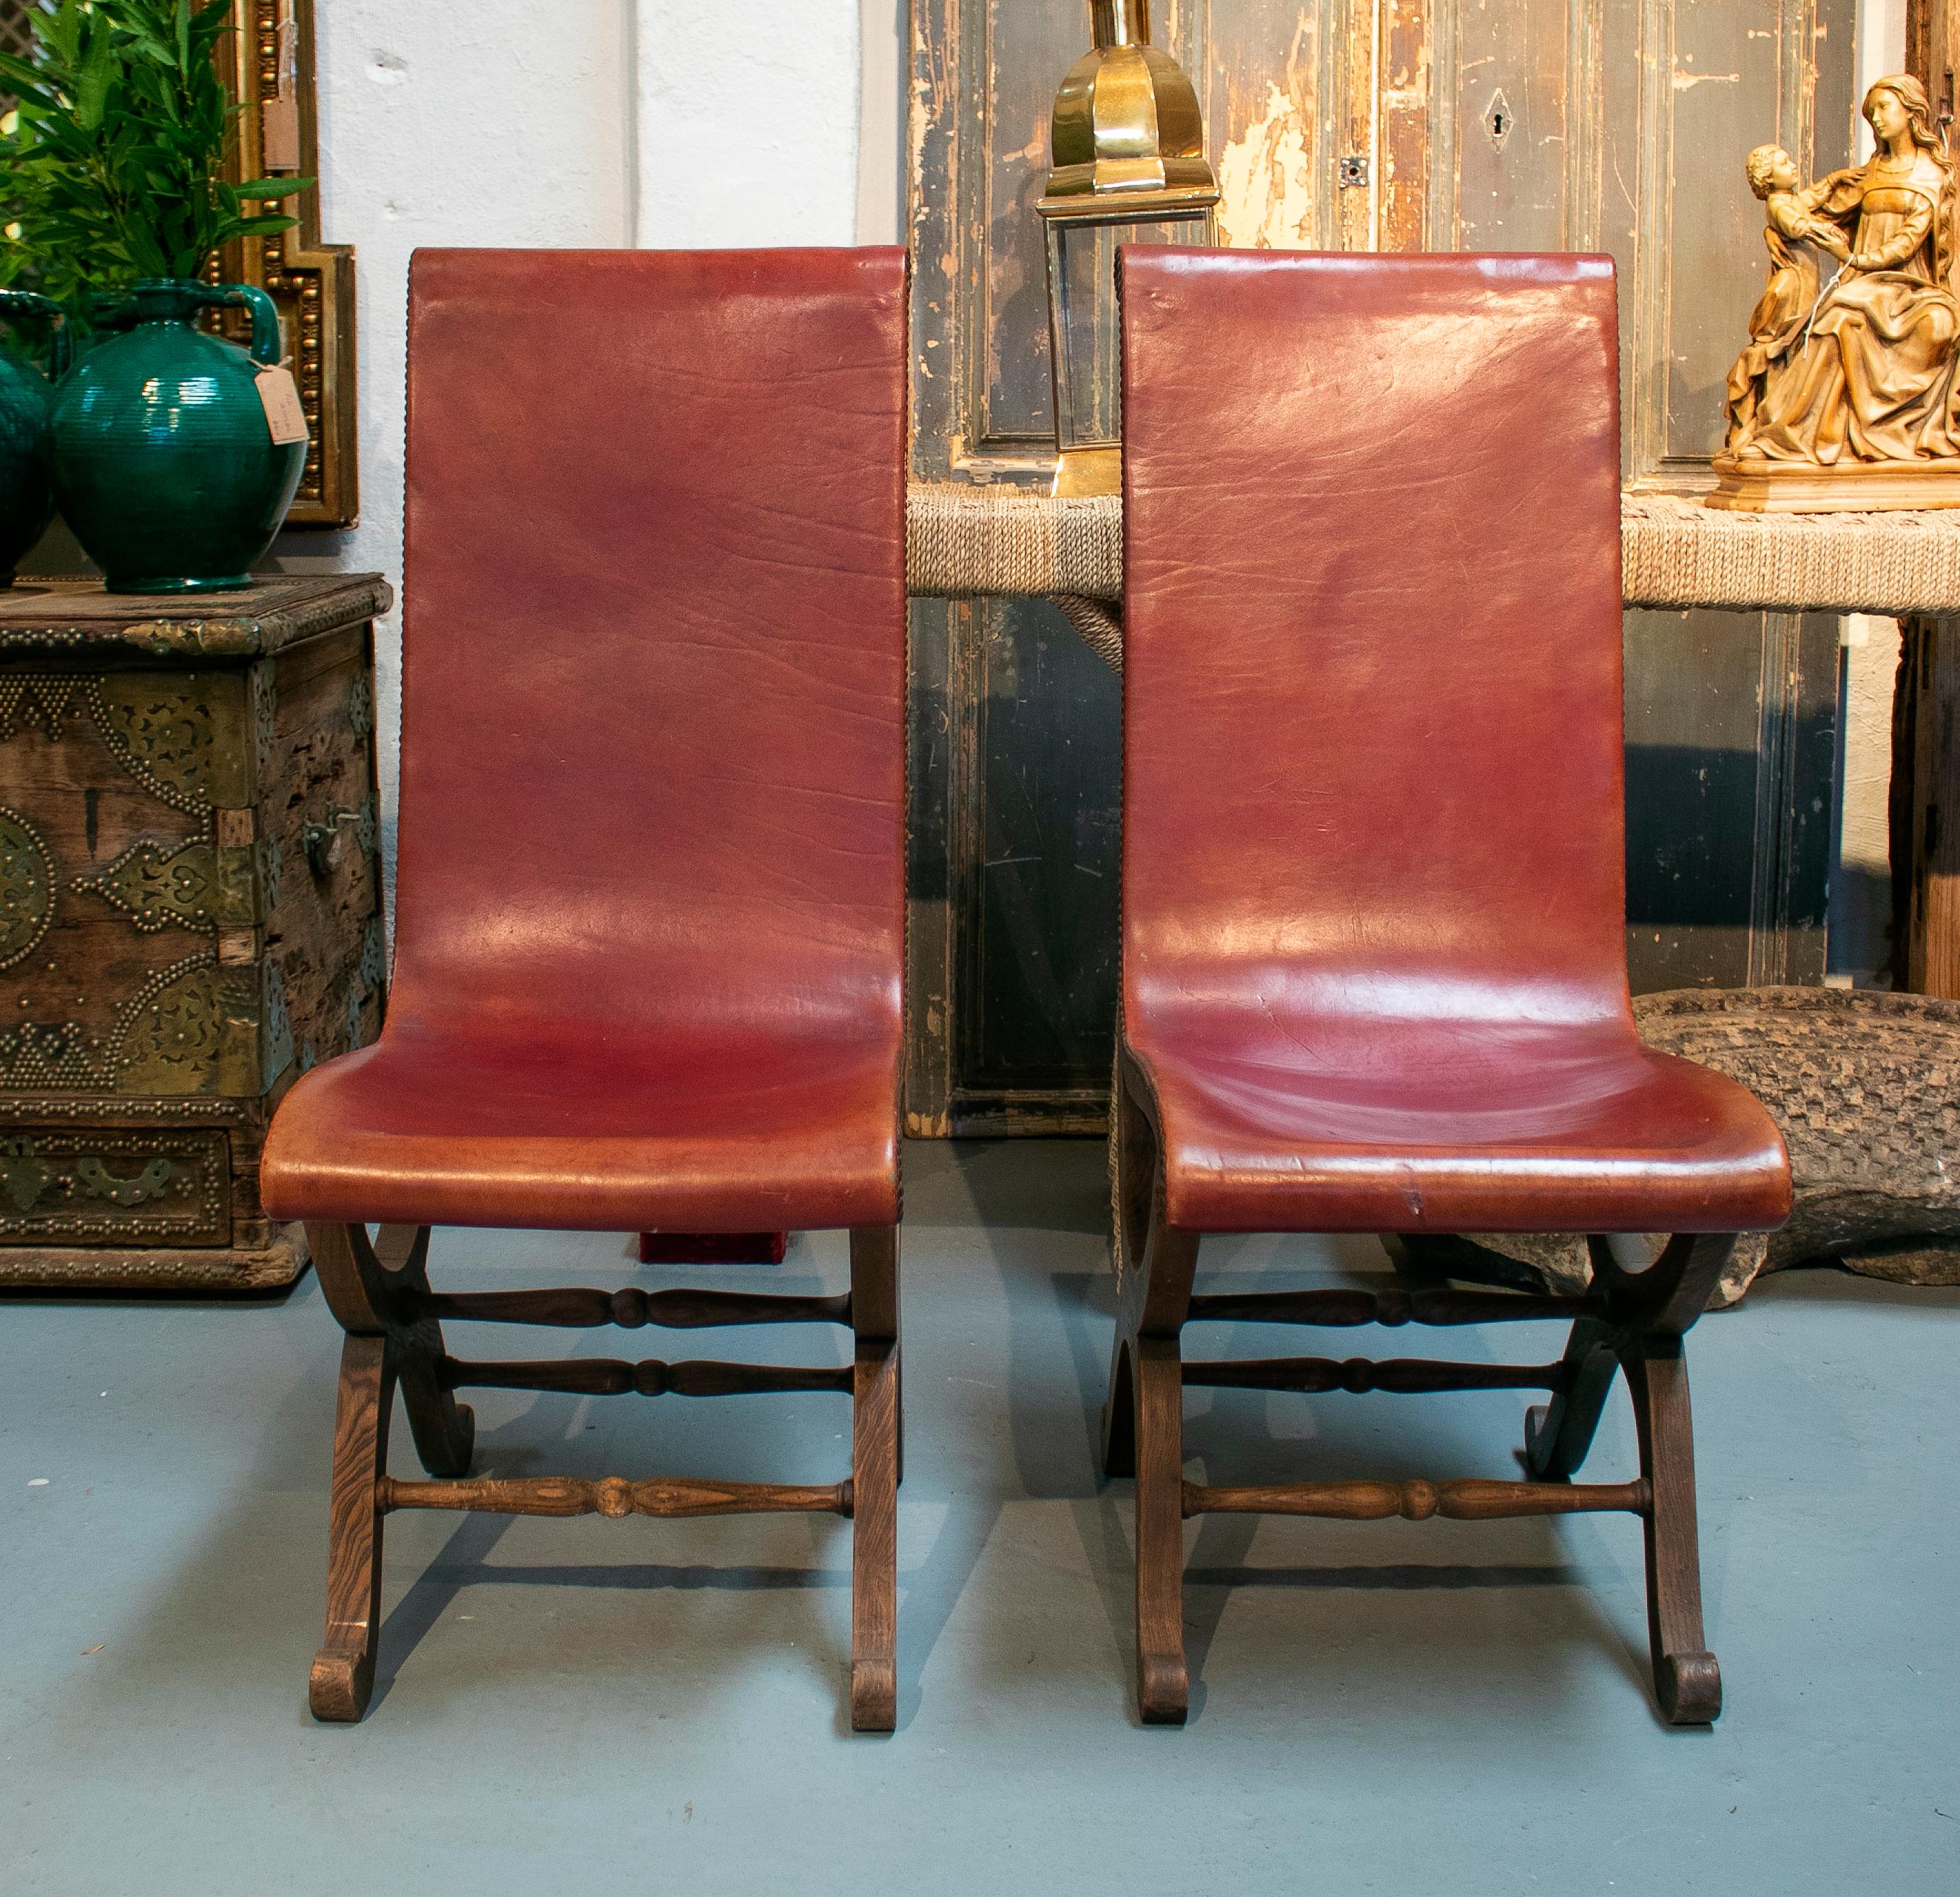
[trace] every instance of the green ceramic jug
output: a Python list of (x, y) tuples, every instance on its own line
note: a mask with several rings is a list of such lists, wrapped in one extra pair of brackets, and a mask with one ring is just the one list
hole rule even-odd
[[(53, 511), (50, 427), (55, 396), (48, 380), (23, 354), (0, 344), (0, 590), (11, 585), (17, 562), (36, 545), (48, 524)], [(32, 316), (54, 323), (52, 365), (58, 377), (65, 367), (69, 338), (60, 307), (48, 298), (24, 291), (0, 291), (0, 316), (14, 320)]]
[[(257, 384), (258, 370), (280, 359), (279, 320), (275, 304), (258, 288), (161, 279), (138, 281), (126, 331), (96, 344), (68, 374), (58, 390), (52, 425), (55, 498), (75, 538), (103, 570), (109, 591), (177, 593), (242, 588), (282, 523), (304, 466), (305, 441), (275, 443)], [(197, 313), (210, 307), (247, 307), (253, 316), (251, 352), (193, 326)]]

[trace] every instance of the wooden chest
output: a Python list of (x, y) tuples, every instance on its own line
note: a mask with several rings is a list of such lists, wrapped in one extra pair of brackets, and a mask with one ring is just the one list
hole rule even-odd
[(258, 1158), (271, 1110), (298, 1072), (373, 1038), (380, 1026), (386, 973), (374, 729), (372, 619), (392, 597), (378, 575), (272, 579), (244, 592), (192, 598), (107, 595), (93, 582), (26, 580), (0, 597), (0, 1286), (264, 1291), (291, 1282), (307, 1262), (302, 1230), (269, 1223), (257, 1199)]

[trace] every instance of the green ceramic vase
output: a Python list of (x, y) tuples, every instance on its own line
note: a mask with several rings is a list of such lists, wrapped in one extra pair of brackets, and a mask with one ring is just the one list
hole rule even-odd
[[(0, 343), (0, 590), (11, 585), (16, 563), (38, 542), (52, 517), (54, 506), (51, 457), (51, 421), (56, 396), (47, 379), (23, 353)], [(68, 338), (60, 307), (46, 298), (24, 292), (0, 291), (0, 317), (14, 321), (31, 317), (55, 323), (53, 366), (58, 376), (65, 364)]]
[[(275, 443), (256, 380), (259, 368), (280, 359), (279, 317), (270, 298), (256, 287), (148, 279), (135, 284), (129, 328), (94, 345), (61, 383), (52, 422), (55, 499), (78, 542), (104, 572), (109, 591), (177, 593), (235, 589), (250, 584), (250, 569), (268, 549), (291, 502), (304, 464), (305, 442)], [(199, 310), (219, 306), (249, 308), (253, 324), (251, 352), (193, 326)]]

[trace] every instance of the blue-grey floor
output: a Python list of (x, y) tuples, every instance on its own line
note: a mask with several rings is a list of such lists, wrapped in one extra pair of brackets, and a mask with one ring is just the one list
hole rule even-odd
[[(303, 1691), (320, 1612), (336, 1330), (312, 1281), (272, 1305), (0, 1303), (0, 1892), (257, 1897), (275, 1892), (1488, 1892), (1927, 1893), (1960, 1892), (1959, 1293), (1890, 1288), (1824, 1270), (1775, 1278), (1693, 1337), (1707, 1603), (1729, 1709), (1712, 1733), (1664, 1729), (1647, 1697), (1640, 1532), (1634, 1520), (1357, 1525), (1215, 1517), (1189, 1530), (1193, 1722), (1184, 1731), (1141, 1729), (1130, 1689), (1129, 1485), (1098, 1483), (1093, 1450), (1112, 1322), (1096, 1144), (911, 1146), (905, 1256), (908, 1468), (900, 1507), (900, 1730), (891, 1739), (853, 1738), (841, 1714), (848, 1626), (848, 1526), (806, 1517), (670, 1523), (399, 1515), (390, 1523), (380, 1689), (363, 1726), (314, 1725)], [(480, 1394), (480, 1470), (831, 1479), (845, 1466), (847, 1407), (835, 1396), (657, 1402)], [(1192, 1393), (1187, 1447), (1206, 1476), (1514, 1474), (1523, 1399)], [(442, 1233), (435, 1269), (452, 1284), (644, 1281), (618, 1238)], [(1207, 1251), (1216, 1283), (1326, 1281), (1386, 1268), (1373, 1243), (1255, 1240)], [(834, 1332), (646, 1332), (629, 1354), (829, 1351)], [(801, 1240), (782, 1269), (723, 1269), (716, 1281), (803, 1288), (843, 1281), (841, 1241)], [(1552, 1354), (1551, 1332), (1425, 1333), (1435, 1353)], [(1587, 1477), (1630, 1472), (1631, 1418), (1617, 1397)], [(1279, 1333), (1250, 1329), (1200, 1347), (1271, 1354)], [(508, 1352), (513, 1333), (457, 1331), (465, 1352)], [(561, 1335), (597, 1354), (619, 1354), (618, 1333)]]

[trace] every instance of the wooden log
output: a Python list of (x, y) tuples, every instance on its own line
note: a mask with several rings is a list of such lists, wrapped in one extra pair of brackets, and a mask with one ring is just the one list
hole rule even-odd
[(1596, 1312), (1596, 1303), (1583, 1296), (1545, 1296), (1521, 1292), (1443, 1289), (1409, 1291), (1397, 1288), (1376, 1294), (1358, 1290), (1198, 1294), (1190, 1298), (1188, 1322), (1259, 1322), (1344, 1328), (1376, 1324), (1394, 1329), (1413, 1322), (1435, 1328), (1498, 1322), (1572, 1319)]
[(651, 1325), (675, 1329), (820, 1322), (849, 1326), (853, 1319), (849, 1294), (805, 1297), (678, 1288), (649, 1293), (630, 1286), (616, 1291), (567, 1287), (542, 1289), (431, 1294), (418, 1306), (424, 1315), (441, 1319), (577, 1329), (613, 1326), (631, 1329)]
[(1433, 1482), (1417, 1479), (1401, 1482), (1363, 1481), (1245, 1487), (1214, 1487), (1186, 1482), (1182, 1488), (1182, 1513), (1186, 1518), (1207, 1513), (1255, 1513), (1356, 1520), (1432, 1518), (1481, 1520), (1583, 1512), (1624, 1512), (1646, 1515), (1652, 1507), (1652, 1488), (1644, 1478), (1628, 1484), (1585, 1485), (1467, 1479)]
[(1418, 1360), (1305, 1358), (1193, 1362), (1184, 1364), (1182, 1380), (1186, 1387), (1236, 1387), (1309, 1393), (1328, 1392), (1414, 1393), (1488, 1389), (1558, 1389), (1565, 1379), (1561, 1365), (1510, 1366)]
[(848, 1482), (829, 1486), (720, 1482), (668, 1478), (633, 1482), (616, 1477), (594, 1481), (568, 1478), (505, 1478), (449, 1482), (404, 1482), (383, 1476), (375, 1485), (376, 1508), (383, 1513), (404, 1509), (441, 1510), (567, 1517), (597, 1513), (616, 1520), (634, 1515), (670, 1518), (724, 1514), (785, 1512), (852, 1513), (851, 1485)]
[(697, 1360), (669, 1363), (655, 1359), (635, 1363), (607, 1359), (470, 1363), (450, 1358), (443, 1361), (441, 1375), (445, 1388), (496, 1388), (604, 1395), (676, 1395), (698, 1397), (816, 1390), (848, 1393), (853, 1389), (853, 1370), (848, 1366), (780, 1367)]

